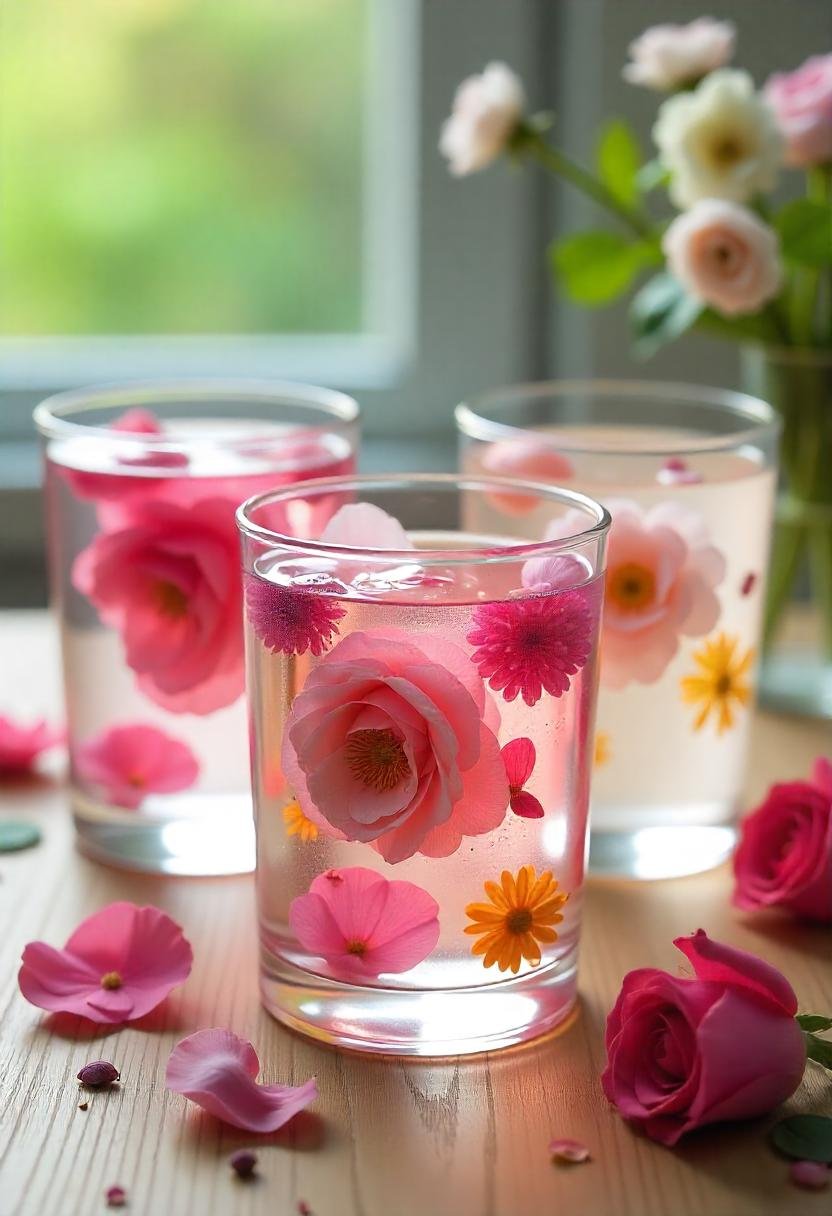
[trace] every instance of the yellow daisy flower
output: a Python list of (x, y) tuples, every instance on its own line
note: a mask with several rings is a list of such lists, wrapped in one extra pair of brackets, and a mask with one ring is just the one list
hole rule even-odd
[(602, 767), (609, 763), (612, 758), (611, 735), (605, 731), (597, 731), (595, 736), (594, 755), (594, 766), (598, 768)]
[(319, 831), (318, 826), (304, 814), (297, 800), (293, 799), (284, 807), (282, 812), (286, 828), (287, 837), (296, 836), (304, 843), (313, 841), (318, 837)]
[(750, 648), (743, 653), (738, 650), (739, 638), (720, 632), (715, 638), (706, 640), (702, 648), (694, 653), (693, 657), (698, 669), (697, 673), (681, 678), (681, 689), (683, 702), (701, 707), (693, 723), (694, 730), (700, 730), (712, 713), (717, 717), (717, 733), (721, 734), (735, 725), (735, 709), (749, 705), (751, 694), (751, 687), (746, 678), (754, 657), (754, 649)]
[(534, 865), (524, 865), (514, 877), (509, 871), (503, 871), (500, 883), (489, 881), (483, 885), (490, 902), (469, 904), (464, 911), (473, 923), (465, 926), (464, 933), (479, 937), (472, 947), (472, 954), (483, 955), (483, 964), (487, 969), (496, 963), (501, 971), (510, 970), (516, 974), (523, 958), (535, 967), (541, 960), (540, 943), (551, 944), (559, 937), (553, 926), (564, 920), (560, 910), (569, 897), (557, 890), (558, 884), (549, 870), (536, 877)]

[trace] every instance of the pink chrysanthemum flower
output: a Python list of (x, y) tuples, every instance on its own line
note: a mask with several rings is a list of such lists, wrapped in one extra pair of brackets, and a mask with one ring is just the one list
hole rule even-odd
[(328, 596), (314, 594), (252, 576), (247, 576), (245, 597), (248, 618), (256, 635), (268, 650), (288, 654), (303, 654), (308, 650), (315, 657), (324, 653), (339, 632), (337, 622), (346, 615), (344, 610)]
[(540, 699), (544, 691), (555, 697), (563, 695), (570, 688), (570, 680), (586, 663), (592, 648), (593, 616), (585, 595), (579, 591), (569, 591), (553, 595), (537, 596), (481, 605), (473, 610), (474, 627), (467, 635), (467, 641), (475, 648), (472, 658), (481, 675), (495, 691), (502, 691), (505, 701), (514, 701), (520, 694), (527, 705), (532, 706)]

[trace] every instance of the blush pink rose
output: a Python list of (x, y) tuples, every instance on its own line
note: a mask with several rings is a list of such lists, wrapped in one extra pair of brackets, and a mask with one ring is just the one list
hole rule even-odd
[(350, 840), (372, 843), (389, 863), (401, 862), (417, 852), (434, 857), (447, 856), (458, 850), (463, 838), (492, 831), (504, 820), (509, 800), (508, 782), (496, 735), (500, 715), (467, 655), (457, 646), (432, 635), (413, 636), (396, 630), (355, 632), (340, 642), (318, 663), (293, 703), (283, 735), (282, 763), (284, 774), (305, 814), (325, 830)]
[(739, 908), (750, 909), (772, 906), (784, 907), (800, 916), (823, 922), (832, 921), (832, 760), (821, 758), (816, 761), (810, 781), (797, 781), (772, 785), (764, 802), (741, 822), (741, 839), (734, 858), (736, 883), (733, 901)]
[(451, 116), (443, 123), (439, 144), (440, 152), (448, 159), (450, 172), (456, 176), (463, 176), (484, 168), (503, 152), (522, 118), (525, 101), (522, 82), (506, 64), (497, 62), (488, 65), (481, 74), (469, 77), (460, 84), (455, 94)]
[[(574, 475), (574, 467), (568, 458), (550, 445), (542, 435), (503, 440), (488, 445), (482, 457), (482, 467), (489, 473), (497, 476), (556, 485), (563, 483)], [(506, 490), (489, 492), (488, 497), (497, 508), (511, 515), (527, 514), (540, 505), (539, 495)]]
[(601, 1079), (605, 1094), (623, 1116), (641, 1128), (651, 1138), (670, 1147), (691, 1130), (702, 1125), (761, 1116), (788, 1098), (800, 1084), (806, 1063), (806, 1049), (802, 1032), (796, 1021), (797, 998), (785, 977), (764, 961), (748, 953), (710, 940), (702, 930), (673, 942), (692, 963), (696, 979), (680, 978), (652, 967), (628, 972), (606, 1026), (607, 1065)]
[(732, 57), (735, 39), (735, 28), (732, 23), (707, 17), (702, 17), (686, 24), (663, 23), (650, 27), (629, 45), (630, 61), (623, 70), (623, 76), (628, 82), (659, 91), (669, 91), (694, 83), (709, 72), (725, 65)]
[(765, 85), (764, 93), (775, 114), (778, 125), (786, 141), (786, 162), (796, 167), (805, 167), (832, 162), (832, 53), (810, 57), (800, 68), (792, 72), (774, 74)]
[(121, 634), (128, 666), (136, 673), (138, 685), (154, 702), (173, 712), (205, 714), (232, 703), (243, 691), (243, 649), (241, 615), (242, 583), (233, 509), (226, 499), (209, 499), (187, 506), (159, 501), (148, 501), (125, 527), (98, 535), (77, 557), (72, 571), (73, 585), (93, 602), (103, 622)]
[(695, 203), (672, 222), (665, 233), (662, 242), (669, 269), (692, 296), (727, 316), (743, 315), (755, 312), (778, 293), (782, 280), (782, 266), (776, 232), (750, 210), (736, 203), (716, 198), (707, 198)]

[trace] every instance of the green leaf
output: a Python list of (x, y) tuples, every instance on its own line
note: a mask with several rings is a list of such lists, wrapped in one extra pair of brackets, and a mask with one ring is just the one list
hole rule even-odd
[(642, 194), (646, 194), (661, 186), (666, 186), (670, 181), (671, 174), (665, 167), (662, 161), (656, 158), (645, 163), (638, 171), (636, 175), (636, 184), (638, 189)]
[(703, 311), (703, 304), (688, 295), (678, 281), (668, 273), (662, 272), (650, 279), (634, 298), (631, 307), (631, 318), (635, 339), (635, 352), (639, 357), (648, 358), (662, 346), (680, 336), (696, 323)]
[(804, 1036), (806, 1043), (807, 1057), (819, 1063), (827, 1069), (832, 1070), (832, 1042), (825, 1040), (814, 1034), (805, 1032)]
[(775, 227), (779, 236), (783, 257), (791, 262), (812, 267), (832, 265), (832, 209), (827, 205), (807, 199), (799, 199), (788, 203), (775, 218)]
[(783, 1154), (799, 1160), (809, 1160), (824, 1163), (832, 1163), (832, 1118), (814, 1115), (797, 1115), (784, 1119), (775, 1125), (771, 1133), (772, 1142)]
[(826, 1017), (821, 1015), (809, 1014), (797, 1015), (795, 1019), (803, 1030), (809, 1032), (823, 1031), (832, 1029), (832, 1017)]
[(647, 242), (634, 242), (619, 234), (604, 230), (593, 230), (576, 234), (550, 247), (549, 256), (553, 267), (565, 290), (572, 300), (583, 305), (596, 306), (609, 303), (627, 289), (635, 276), (645, 265), (654, 264), (660, 257), (655, 247)]
[(14, 821), (0, 821), (0, 853), (16, 851), (31, 847), (39, 843), (41, 839), (41, 833), (37, 827), (29, 823)]
[(597, 151), (597, 167), (601, 180), (614, 197), (626, 206), (631, 206), (637, 201), (639, 194), (637, 178), (642, 159), (640, 147), (633, 131), (624, 120), (613, 118), (602, 128)]

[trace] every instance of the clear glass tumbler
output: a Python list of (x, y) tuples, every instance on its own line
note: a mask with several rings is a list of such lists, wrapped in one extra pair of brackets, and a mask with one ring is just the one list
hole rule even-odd
[[(670, 877), (702, 871), (721, 862), (733, 848), (735, 820), (740, 808), (760, 635), (776, 475), (777, 420), (766, 403), (738, 393), (676, 384), (601, 381), (530, 384), (495, 391), (457, 408), (462, 470), (469, 476), (498, 473), (566, 484), (599, 499), (611, 512), (592, 799), (590, 873), (640, 878)], [(485, 532), (507, 528), (527, 537), (558, 536), (564, 522), (555, 518), (541, 531), (539, 519), (508, 495), (481, 501), (482, 514), (470, 523)]]
[[(431, 1055), (476, 1052), (523, 1041), (560, 1023), (574, 1006), (596, 677), (596, 653), (608, 516), (596, 502), (568, 491), (476, 477), (406, 476), (327, 480), (306, 491), (309, 498), (334, 496), (344, 504), (328, 524), (291, 537), (273, 529), (275, 512), (291, 512), (298, 491), (289, 489), (251, 499), (237, 513), (243, 540), (263, 1001), (273, 1016), (308, 1035), (341, 1046), (397, 1054)], [(531, 545), (506, 529), (472, 530), (466, 522), (482, 514), (479, 502), (509, 491), (541, 519), (570, 519), (568, 536)], [(553, 582), (539, 588), (541, 569)]]
[[(328, 390), (277, 382), (184, 382), (134, 384), (61, 394), (38, 405), (34, 416), (44, 442), (48, 543), (52, 592), (61, 630), (71, 765), (71, 796), (79, 846), (97, 859), (144, 871), (184, 874), (220, 874), (252, 870), (255, 857), (245, 711), (241, 573), (235, 511), (240, 502), (259, 490), (354, 469), (358, 408), (352, 399)], [(300, 524), (333, 506), (320, 496), (310, 508), (298, 493), (296, 512)]]

